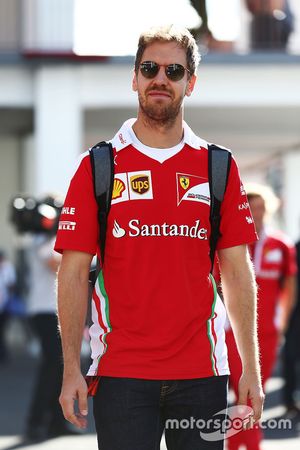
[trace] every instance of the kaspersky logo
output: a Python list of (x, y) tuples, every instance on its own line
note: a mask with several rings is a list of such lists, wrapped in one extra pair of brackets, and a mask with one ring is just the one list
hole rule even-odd
[(195, 221), (194, 225), (190, 226), (185, 224), (180, 225), (174, 224), (162, 223), (164, 224), (141, 224), (139, 219), (133, 219), (128, 222), (128, 229), (124, 229), (115, 219), (113, 228), (112, 233), (115, 238), (121, 238), (127, 235), (130, 237), (187, 237), (195, 239), (206, 240), (208, 239), (207, 234), (207, 228), (201, 227), (200, 220)]

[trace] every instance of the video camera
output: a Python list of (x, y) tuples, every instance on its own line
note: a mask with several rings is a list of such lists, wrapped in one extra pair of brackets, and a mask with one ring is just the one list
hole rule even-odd
[(60, 214), (63, 204), (61, 200), (51, 195), (39, 200), (29, 195), (17, 195), (12, 199), (10, 207), (10, 219), (14, 226), (15, 226), (18, 233), (43, 233), (54, 234), (57, 229)]

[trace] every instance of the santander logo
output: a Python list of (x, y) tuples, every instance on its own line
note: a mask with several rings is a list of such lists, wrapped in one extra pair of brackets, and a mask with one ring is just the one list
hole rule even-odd
[[(175, 224), (161, 223), (163, 224), (141, 224), (139, 219), (131, 219), (128, 224), (128, 236), (131, 237), (177, 237), (186, 237), (194, 239), (204, 240), (208, 239), (207, 233), (207, 229), (201, 226), (200, 220), (196, 220), (193, 226), (183, 224), (179, 225)], [(126, 231), (119, 224), (115, 219), (113, 228), (112, 233), (115, 238), (120, 238), (126, 236)]]
[(114, 237), (116, 238), (120, 238), (124, 236), (125, 236), (126, 233), (124, 229), (120, 227), (120, 226), (116, 220), (114, 222), (114, 227), (112, 232)]

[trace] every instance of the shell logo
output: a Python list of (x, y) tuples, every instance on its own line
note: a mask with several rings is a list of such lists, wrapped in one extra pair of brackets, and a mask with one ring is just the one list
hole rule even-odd
[(113, 200), (121, 197), (123, 192), (125, 189), (125, 185), (123, 181), (117, 178), (115, 178), (114, 181), (112, 197)]

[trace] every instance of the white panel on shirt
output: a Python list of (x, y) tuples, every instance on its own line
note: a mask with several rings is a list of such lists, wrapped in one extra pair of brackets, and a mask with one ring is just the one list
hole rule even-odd
[(140, 142), (133, 131), (132, 128), (128, 128), (128, 131), (132, 140), (133, 146), (139, 151), (149, 157), (161, 163), (172, 157), (181, 151), (184, 146), (184, 138), (180, 143), (173, 147), (169, 148), (164, 148), (162, 149), (149, 147)]

